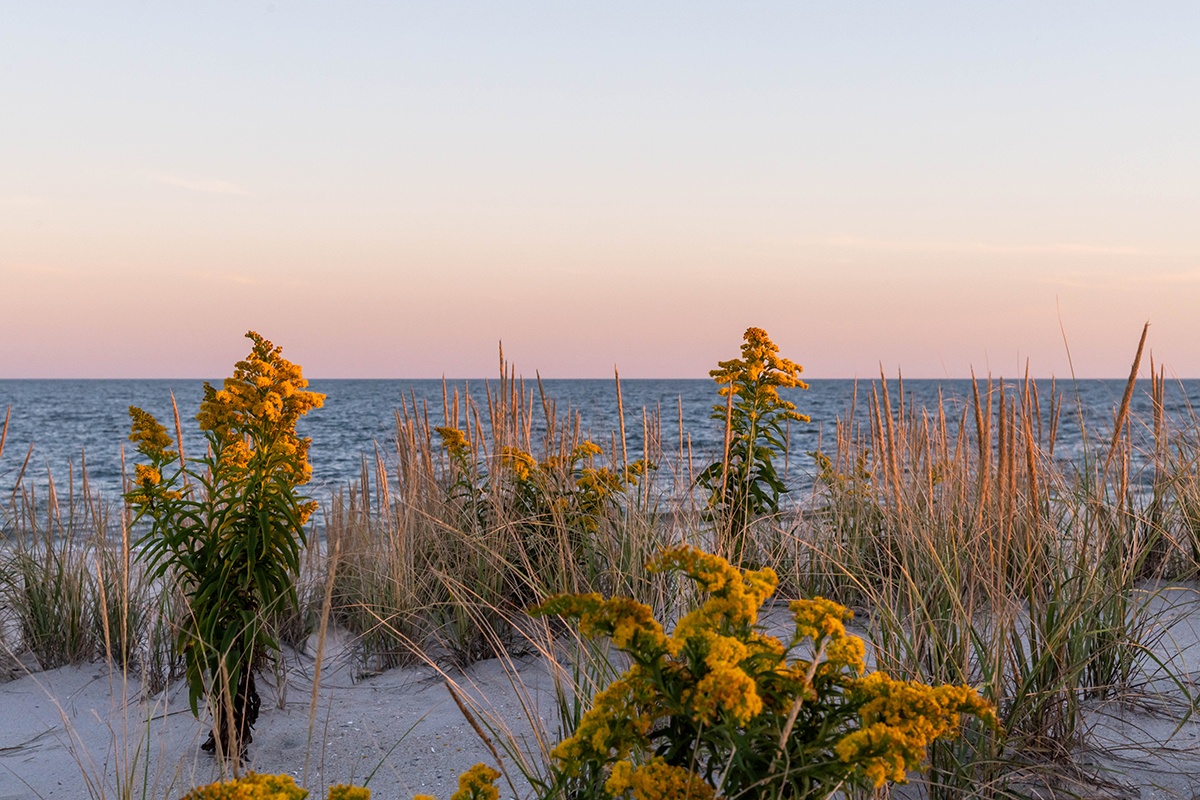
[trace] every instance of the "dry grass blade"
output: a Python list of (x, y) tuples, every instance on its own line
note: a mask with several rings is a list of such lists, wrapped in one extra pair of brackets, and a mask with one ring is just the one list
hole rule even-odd
[(1109, 451), (1102, 470), (1102, 475), (1107, 475), (1108, 469), (1118, 449), (1118, 445), (1127, 419), (1131, 401), (1139, 370), (1142, 355), (1149, 328), (1149, 321), (1144, 326), (1130, 372), (1115, 420), (1112, 439), (1110, 444)]
[(2, 429), (0, 429), (0, 457), (3, 456), (4, 449), (8, 434), (12, 409), (10, 404), (7, 408), (5, 417)]

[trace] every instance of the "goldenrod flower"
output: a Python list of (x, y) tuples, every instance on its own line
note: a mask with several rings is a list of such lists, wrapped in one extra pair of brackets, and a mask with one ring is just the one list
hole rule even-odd
[(298, 518), (301, 524), (306, 524), (313, 514), (320, 505), (314, 499), (300, 503), (297, 507)]
[(561, 742), (552, 750), (552, 755), (566, 772), (576, 775), (583, 763), (626, 758), (633, 749), (645, 746), (648, 742), (646, 736), (657, 718), (657, 705), (650, 694), (652, 688), (648, 683), (648, 678), (640, 668), (634, 667), (594, 697), (593, 707), (586, 712), (574, 734)]
[(701, 588), (709, 592), (711, 596), (703, 605), (680, 620), (672, 636), (672, 652), (677, 654), (690, 637), (723, 626), (751, 626), (757, 623), (759, 608), (774, 591), (778, 582), (777, 574), (769, 568), (744, 573), (731, 565), (724, 559), (685, 545), (665, 549), (647, 568), (652, 571), (680, 570), (697, 582)]
[(847, 667), (857, 674), (865, 669), (865, 646), (860, 638), (846, 634), (845, 625), (853, 616), (852, 612), (839, 604), (821, 597), (794, 601), (789, 604), (795, 623), (794, 641), (798, 643), (805, 638), (811, 639), (816, 649), (824, 642), (826, 647), (825, 655), (829, 667), (838, 672)]
[(499, 792), (494, 783), (500, 776), (499, 772), (483, 764), (477, 764), (462, 774), (458, 780), (458, 790), (451, 795), (450, 800), (498, 800)]
[[(731, 798), (760, 793), (774, 797), (814, 795), (902, 779), (924, 759), (931, 740), (957, 732), (964, 712), (992, 721), (995, 712), (970, 687), (933, 687), (891, 679), (880, 672), (862, 679), (864, 643), (844, 630), (851, 612), (832, 601), (816, 598), (790, 604), (797, 628), (789, 646), (764, 633), (757, 623), (760, 607), (775, 589), (776, 577), (771, 570), (741, 571), (725, 560), (685, 546), (667, 549), (650, 565), (653, 570), (681, 570), (710, 594), (700, 607), (680, 620), (668, 639), (646, 605), (627, 598), (605, 599), (598, 594), (553, 597), (534, 611), (578, 617), (580, 632), (587, 637), (608, 636), (633, 662), (622, 676), (598, 693), (573, 734), (552, 749), (553, 796), (565, 789), (591, 797), (609, 796), (623, 800), (714, 800), (718, 784)], [(808, 642), (818, 663), (791, 658), (792, 651)], [(704, 767), (707, 779), (682, 765)]]
[(864, 775), (878, 789), (889, 781), (904, 783), (907, 779), (907, 770), (917, 765), (924, 755), (924, 747), (915, 747), (910, 739), (895, 728), (881, 724), (875, 724), (861, 729), (850, 734), (837, 743), (835, 751), (843, 762), (857, 764)]
[(605, 785), (605, 790), (616, 798), (631, 793), (633, 800), (713, 800), (715, 794), (713, 789), (697, 774), (682, 767), (671, 766), (660, 757), (656, 757), (646, 764), (637, 767), (627, 760), (617, 762), (613, 767), (611, 775)]
[(292, 776), (284, 775), (259, 774), (251, 772), (239, 778), (226, 782), (219, 782), (194, 789), (182, 798), (182, 800), (304, 800), (308, 795), (307, 791), (297, 786)]
[(600, 446), (589, 440), (585, 440), (574, 449), (572, 453), (572, 459), (576, 461), (588, 459), (602, 454), (603, 450)]
[(247, 468), (255, 454), (244, 439), (235, 439), (224, 446), (221, 451), (220, 460), (222, 467), (233, 470), (241, 470)]
[(739, 725), (744, 725), (763, 711), (763, 702), (758, 692), (755, 680), (742, 669), (722, 665), (712, 670), (697, 682), (687, 699), (696, 719), (703, 724), (711, 724), (718, 721), (722, 710)]
[(330, 787), (327, 796), (327, 800), (370, 800), (370, 790), (364, 787), (356, 787), (348, 785), (339, 784)]
[[(140, 553), (160, 575), (170, 570), (187, 596), (191, 613), (181, 623), (180, 639), (186, 664), (191, 708), (196, 714), (205, 695), (233, 695), (233, 723), (218, 713), (213, 736), (224, 739), (230, 730), (247, 731), (252, 721), (244, 716), (246, 692), (253, 692), (253, 682), (229, 685), (233, 675), (246, 675), (273, 642), (261, 625), (230, 626), (230, 619), (253, 620), (282, 593), (294, 595), (294, 570), (306, 538), (302, 527), (317, 505), (293, 491), (312, 476), (308, 455), (310, 441), (295, 434), (298, 417), (323, 404), (324, 395), (308, 391), (299, 366), (282, 359), (281, 349), (251, 331), (252, 351), (219, 390), (206, 383), (198, 420), (207, 440), (208, 454), (192, 461), (203, 466), (203, 472), (181, 463), (173, 476), (163, 477), (164, 467), (179, 454), (168, 451), (172, 439), (153, 416), (133, 406), (130, 438), (151, 463), (135, 465), (135, 487), (124, 497), (138, 509), (138, 521), (151, 516), (153, 527), (139, 540)], [(286, 798), (248, 775), (244, 790), (218, 789), (200, 797)], [(363, 798), (362, 792), (346, 790), (344, 798)], [(182, 480), (182, 491), (168, 488)], [(206, 647), (213, 642), (224, 642), (220, 648)]]
[(779, 511), (779, 498), (789, 489), (773, 465), (774, 456), (785, 454), (787, 432), (785, 426), (789, 420), (809, 421), (808, 417), (796, 411), (794, 404), (779, 398), (778, 388), (808, 388), (799, 377), (802, 367), (778, 355), (778, 349), (761, 328), (750, 328), (745, 331), (741, 358), (722, 361), (709, 373), (719, 386), (718, 393), (727, 402), (713, 406), (712, 417), (725, 423), (726, 445), (721, 459), (709, 464), (698, 474), (697, 483), (708, 492), (708, 513), (721, 517), (726, 533), (722, 547), (727, 547), (736, 561), (742, 561), (746, 526), (754, 517)]
[[(779, 349), (763, 329), (752, 327), (745, 331), (741, 348), (742, 358), (718, 362), (718, 368), (709, 372), (716, 383), (722, 384), (721, 395), (736, 394), (745, 389), (746, 385), (756, 385), (765, 398), (774, 398), (778, 408), (794, 412), (794, 404), (777, 399), (777, 387), (808, 389), (807, 384), (798, 377), (804, 368), (789, 359), (778, 356)], [(790, 413), (791, 418), (809, 420), (805, 415)]]
[(906, 770), (916, 768), (923, 760), (929, 745), (934, 739), (956, 733), (960, 728), (962, 714), (971, 714), (995, 725), (995, 709), (970, 687), (960, 686), (931, 687), (917, 682), (892, 680), (886, 673), (877, 672), (856, 681), (851, 691), (862, 703), (858, 712), (863, 725), (861, 729), (846, 736), (835, 747), (842, 761), (861, 763), (865, 774), (879, 786), (888, 780), (904, 782)]
[(537, 466), (537, 462), (530, 454), (518, 448), (510, 446), (503, 446), (501, 453), (501, 463), (511, 471), (518, 481), (528, 481)]
[(135, 483), (140, 486), (147, 489), (157, 485), (161, 482), (161, 473), (156, 469), (148, 465), (135, 464)]
[[(282, 358), (282, 349), (252, 331), (246, 334), (253, 342), (252, 354), (245, 360), (237, 362), (233, 376), (224, 380), (221, 391), (205, 383), (204, 397), (197, 419), (202, 430), (213, 432), (225, 447), (250, 437), (249, 450), (256, 450), (265, 447), (279, 460), (281, 472), (289, 475), (293, 485), (303, 485), (311, 476), (311, 467), (307, 459), (310, 440), (296, 436), (295, 424), (301, 416), (324, 404), (325, 395), (303, 390), (307, 385), (300, 367)], [(247, 460), (244, 453), (236, 450), (230, 457), (230, 466), (237, 467)]]
[(144, 455), (155, 460), (164, 461), (176, 457), (177, 453), (166, 450), (174, 443), (165, 427), (159, 423), (153, 415), (135, 406), (129, 406), (129, 412), (132, 422), (131, 426), (130, 441), (137, 443), (137, 450)]
[(606, 600), (596, 593), (580, 595), (561, 595), (553, 597), (533, 609), (535, 613), (577, 617), (580, 621), (580, 631), (586, 636), (593, 637), (602, 635), (610, 637), (617, 648), (623, 650), (636, 649), (640, 652), (666, 651), (667, 639), (660, 624), (653, 617), (653, 612), (649, 607), (630, 598), (611, 598)]
[(441, 426), (443, 427), (436, 427), (435, 432), (442, 438), (442, 447), (448, 451), (452, 456), (460, 456), (469, 453), (471, 448), (466, 433), (455, 427)]

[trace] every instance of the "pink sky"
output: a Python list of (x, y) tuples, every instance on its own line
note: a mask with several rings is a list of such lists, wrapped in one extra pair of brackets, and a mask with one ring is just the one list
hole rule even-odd
[(68, 14), (27, 7), (0, 31), (0, 108), (0, 377), (220, 377), (245, 350), (244, 331), (258, 329), (315, 377), (475, 377), (494, 373), (498, 340), (520, 372), (551, 377), (643, 377), (704, 377), (717, 360), (733, 356), (746, 326), (761, 326), (814, 378), (903, 373), (912, 377), (963, 377), (970, 372), (1069, 376), (1064, 329), (1078, 377), (1124, 377), (1146, 320), (1153, 354), (1176, 377), (1200, 377), (1200, 110), (1200, 57), (1189, 36), (1200, 12), (1188, 5), (1138, 11), (1100, 4), (1050, 10), (1033, 3), (968, 8), (913, 4), (902, 12), (779, 3), (745, 10), (617, 3), (585, 10), (538, 3), (502, 14), (485, 4), (459, 15), (422, 6), (252, 9), (243, 5)]

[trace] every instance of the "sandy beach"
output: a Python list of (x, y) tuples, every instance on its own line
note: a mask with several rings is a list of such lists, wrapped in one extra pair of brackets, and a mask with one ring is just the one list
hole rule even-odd
[[(319, 797), (329, 784), (369, 782), (373, 798), (410, 798), (417, 792), (448, 798), (460, 772), (479, 762), (495, 763), (445, 688), (444, 678), (430, 667), (403, 668), (356, 680), (351, 659), (335, 645), (326, 659), (312, 716), (313, 658), (289, 653), (285, 686), (266, 673), (259, 679), (264, 704), (246, 766), (253, 771), (290, 774)], [(143, 694), (138, 680), (124, 682), (103, 663), (31, 673), (0, 686), (0, 706), (6, 720), (0, 732), (0, 799), (121, 797), (120, 782), (132, 779), (132, 798), (174, 798), (220, 777), (216, 759), (199, 749), (209, 728), (191, 714), (182, 682), (153, 697)], [(480, 662), (455, 679), (475, 696), (486, 695), (494, 711), (516, 728), (524, 715), (499, 660)], [(547, 679), (537, 663), (525, 663), (520, 680), (535, 693)]]

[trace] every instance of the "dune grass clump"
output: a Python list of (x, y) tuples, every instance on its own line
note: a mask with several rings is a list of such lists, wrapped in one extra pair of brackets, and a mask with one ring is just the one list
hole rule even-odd
[(144, 573), (133, 562), (126, 527), (118, 525), (108, 505), (92, 492), (85, 463), (77, 469), (68, 464), (69, 481), (61, 494), (53, 474), (48, 473), (44, 497), (21, 482), (26, 472), (23, 467), (8, 503), (4, 533), (6, 547), (0, 557), (0, 595), (10, 614), (17, 641), (3, 643), (13, 650), (28, 652), (40, 670), (108, 658), (122, 668), (137, 667), (144, 656), (141, 632), (154, 604), (154, 594)]
[(870, 633), (879, 665), (891, 673), (927, 682), (971, 682), (997, 707), (1001, 726), (933, 745), (927, 788), (933, 797), (953, 797), (975, 792), (1004, 794), (1055, 783), (1055, 775), (1101, 775), (1079, 765), (1096, 714), (1112, 703), (1158, 702), (1145, 691), (1152, 677), (1173, 688), (1176, 700), (1191, 706), (1192, 694), (1172, 660), (1166, 617), (1171, 606), (1168, 577), (1195, 575), (1185, 517), (1171, 494), (1189, 483), (1169, 464), (1161, 378), (1153, 380), (1153, 448), (1141, 455), (1153, 479), (1137, 481), (1129, 411), (1137, 358), (1110, 433), (1100, 439), (1080, 417), (1083, 456), (1068, 462), (1055, 453), (1064, 401), (1052, 383), (1048, 396), (1040, 396), (1037, 384), (975, 381), (969, 398), (942, 399), (932, 409), (907, 403), (902, 380), (896, 398), (885, 380), (871, 387), (866, 416), (852, 412), (838, 422), (830, 451), (817, 455), (818, 483), (812, 507), (783, 532), (771, 560), (792, 593), (821, 593), (870, 610)]
[(366, 673), (432, 655), (437, 662), (462, 667), (478, 660), (529, 647), (520, 629), (528, 606), (553, 593), (598, 589), (630, 591), (662, 608), (667, 601), (659, 581), (647, 578), (643, 567), (668, 537), (645, 485), (654, 452), (627, 461), (618, 442), (603, 446), (584, 436), (577, 414), (558, 412), (553, 400), (541, 394), (541, 402), (506, 370), (497, 386), (486, 384), (486, 407), (480, 407), (470, 393), (444, 397), (441, 426), (430, 421), (430, 410), (410, 398), (397, 412), (395, 467), (378, 457), (372, 471), (364, 467), (359, 484), (335, 496), (326, 519), (327, 548), (337, 561), (332, 600), (333, 616), (358, 636), (360, 662)]

